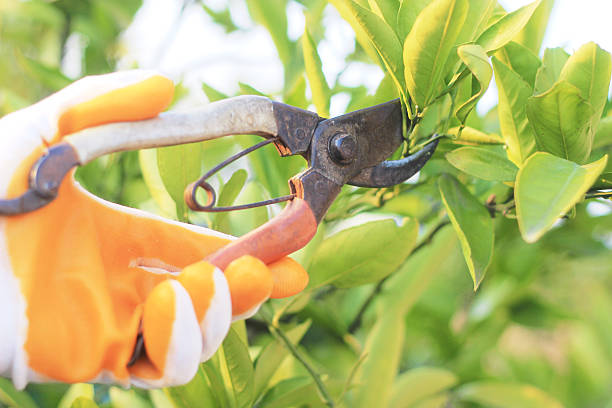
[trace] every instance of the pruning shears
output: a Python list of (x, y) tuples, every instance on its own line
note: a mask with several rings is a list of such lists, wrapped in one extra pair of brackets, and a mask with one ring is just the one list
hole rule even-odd
[[(36, 210), (51, 202), (57, 195), (60, 184), (68, 172), (74, 167), (86, 164), (98, 157), (115, 152), (198, 142), (235, 134), (254, 134), (263, 136), (266, 140), (226, 160), (186, 188), (185, 199), (190, 208), (201, 211), (220, 211), (246, 208), (254, 205), (231, 207), (214, 207), (215, 191), (205, 179), (228, 163), (266, 144), (273, 143), (281, 156), (302, 155), (308, 162), (309, 168), (289, 180), (290, 195), (255, 204), (255, 206), (284, 201), (290, 202), (278, 216), (209, 256), (208, 261), (223, 269), (234, 259), (248, 254), (270, 263), (301, 248), (311, 240), (326, 212), (345, 184), (375, 188), (392, 186), (403, 182), (419, 171), (434, 153), (439, 140), (434, 140), (416, 153), (398, 160), (387, 160), (403, 143), (402, 107), (399, 99), (325, 120), (312, 112), (274, 101), (262, 96), (239, 96), (212, 103), (202, 108), (186, 112), (167, 112), (148, 120), (113, 123), (86, 129), (64, 137), (62, 142), (51, 147), (31, 168), (28, 191), (16, 199), (0, 200), (0, 215), (16, 215)], [(206, 191), (208, 199), (206, 204), (199, 203), (195, 192), (200, 188)]]

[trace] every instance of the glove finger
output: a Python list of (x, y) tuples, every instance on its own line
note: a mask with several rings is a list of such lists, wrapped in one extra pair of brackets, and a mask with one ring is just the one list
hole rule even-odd
[(179, 282), (169, 279), (158, 284), (149, 295), (144, 305), (142, 325), (142, 333), (147, 356), (142, 357), (129, 369), (133, 384), (142, 387), (159, 387), (184, 384), (191, 380), (197, 371), (202, 347), (202, 341), (199, 327), (190, 297), (185, 289)]
[(63, 136), (86, 128), (112, 122), (141, 120), (156, 116), (170, 104), (175, 89), (171, 80), (153, 71), (141, 70), (131, 70), (96, 76), (89, 76), (75, 82), (59, 92), (40, 102), (40, 109), (46, 112), (50, 121), (56, 123), (56, 128), (42, 135), (48, 143), (53, 143)]
[(298, 262), (289, 257), (285, 257), (280, 259), (280, 260), (268, 265), (270, 271), (274, 282), (272, 292), (269, 298), (277, 299), (292, 296), (302, 291), (307, 286), (309, 279), (308, 273), (306, 271)]
[(274, 283), (272, 275), (266, 265), (260, 260), (249, 255), (245, 255), (231, 262), (225, 270), (225, 276), (227, 280), (231, 294), (233, 319), (234, 321), (248, 318), (255, 314), (259, 308), (261, 304), (267, 300), (272, 292)]
[(207, 361), (216, 351), (229, 331), (232, 315), (232, 303), (227, 281), (220, 269), (205, 261), (201, 261), (185, 268), (177, 278), (190, 295), (202, 336), (202, 350), (200, 361)]

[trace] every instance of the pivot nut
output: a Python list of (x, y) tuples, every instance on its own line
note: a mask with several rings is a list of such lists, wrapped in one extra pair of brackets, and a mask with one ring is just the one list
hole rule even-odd
[(330, 138), (329, 147), (330, 155), (336, 163), (345, 165), (353, 162), (357, 158), (358, 150), (357, 142), (354, 136), (344, 133), (339, 133)]

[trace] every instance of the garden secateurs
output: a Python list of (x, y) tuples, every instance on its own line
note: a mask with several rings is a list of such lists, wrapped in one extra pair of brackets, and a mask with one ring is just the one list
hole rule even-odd
[[(86, 129), (64, 137), (60, 143), (52, 146), (33, 166), (30, 173), (30, 187), (26, 193), (15, 199), (0, 200), (0, 215), (14, 215), (33, 211), (46, 205), (55, 198), (62, 180), (72, 168), (86, 164), (98, 157), (115, 152), (190, 143), (238, 134), (254, 134), (263, 136), (266, 140), (226, 160), (186, 188), (185, 199), (190, 209), (202, 211), (224, 211), (255, 206), (214, 207), (215, 191), (205, 179), (228, 163), (266, 144), (273, 143), (281, 156), (302, 155), (308, 162), (309, 168), (289, 180), (290, 195), (254, 204), (263, 205), (284, 201), (290, 202), (280, 214), (265, 224), (229, 244), (206, 259), (223, 270), (234, 259), (248, 254), (270, 263), (301, 248), (311, 240), (326, 212), (345, 184), (364, 187), (386, 187), (401, 183), (417, 173), (431, 157), (437, 146), (438, 140), (434, 140), (416, 153), (398, 160), (387, 160), (403, 143), (401, 101), (395, 100), (326, 120), (312, 112), (300, 109), (259, 96), (239, 96), (215, 102), (196, 110), (185, 112), (165, 112), (154, 118), (140, 121), (113, 123)], [(206, 191), (208, 199), (206, 204), (199, 203), (195, 192), (200, 188)]]

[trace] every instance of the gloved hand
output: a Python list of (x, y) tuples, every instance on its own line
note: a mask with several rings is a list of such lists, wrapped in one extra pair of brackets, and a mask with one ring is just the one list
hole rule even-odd
[[(199, 363), (212, 356), (226, 335), (232, 319), (249, 317), (267, 298), (289, 296), (303, 290), (308, 280), (306, 272), (293, 260), (286, 258), (266, 266), (260, 260), (247, 256), (237, 259), (223, 272), (201, 259), (227, 244), (233, 238), (208, 229), (167, 220), (144, 212), (107, 202), (88, 193), (70, 176), (63, 181), (57, 198), (47, 206), (27, 214), (0, 218), (0, 375), (10, 377), (19, 389), (31, 381), (94, 382), (113, 382), (149, 387), (185, 384), (195, 375)], [(26, 191), (28, 172), (35, 160), (65, 135), (89, 127), (110, 122), (139, 120), (153, 117), (168, 106), (173, 94), (173, 83), (165, 77), (147, 71), (129, 71), (82, 79), (36, 104), (0, 119), (0, 198), (13, 198)], [(127, 367), (140, 331), (147, 351), (134, 365)]]

